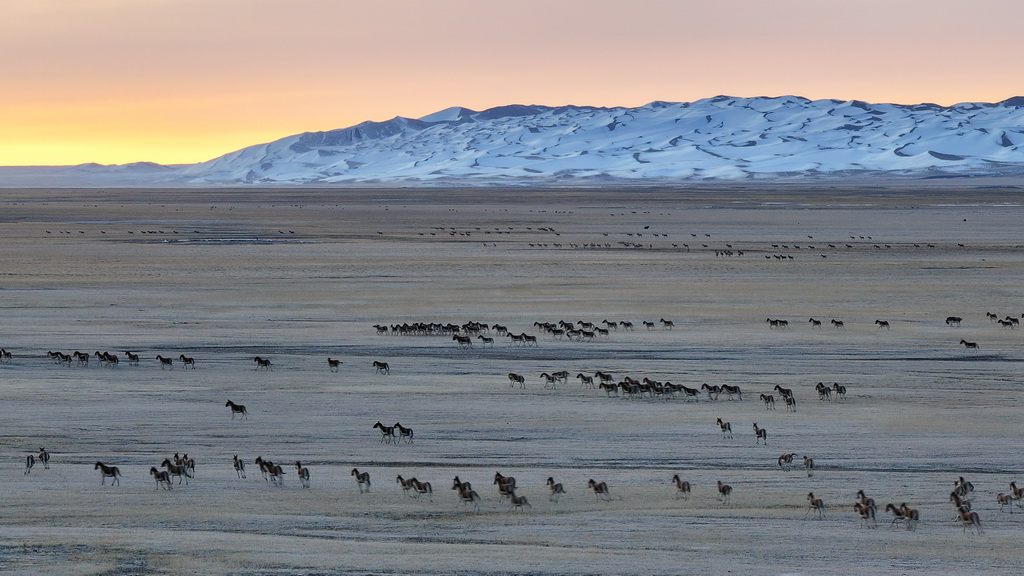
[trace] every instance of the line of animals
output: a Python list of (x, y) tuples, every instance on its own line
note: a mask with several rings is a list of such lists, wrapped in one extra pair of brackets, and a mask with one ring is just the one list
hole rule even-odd
[[(1018, 326), (1021, 320), (1007, 314), (1004, 319), (995, 314), (987, 311), (986, 315), (991, 324), (997, 324), (1004, 328), (1014, 329)], [(766, 321), (770, 328), (777, 329), (784, 329), (788, 328), (790, 324), (788, 320), (768, 317)], [(945, 325), (953, 327), (958, 327), (962, 326), (963, 318), (958, 316), (948, 316), (945, 320)], [(834, 329), (842, 330), (846, 328), (845, 321), (833, 318), (829, 322)], [(889, 321), (885, 320), (876, 319), (873, 324), (880, 329), (891, 329), (891, 325)], [(823, 327), (823, 321), (810, 316), (808, 323), (812, 329)], [(1024, 313), (1020, 316), (1024, 320)]]
[[(84, 353), (76, 350), (69, 355), (59, 351), (48, 351), (45, 356), (55, 364), (70, 366), (74, 363), (81, 367), (89, 366), (90, 360), (94, 355), (101, 366), (115, 367), (121, 365), (121, 360), (118, 355), (108, 352), (97, 351), (93, 354)], [(175, 359), (186, 369), (196, 369), (196, 359), (181, 353), (177, 359), (159, 354), (154, 357), (162, 369), (174, 369)], [(268, 358), (257, 356), (253, 358), (256, 370), (273, 371), (274, 363)], [(125, 363), (131, 366), (139, 366), (141, 362), (140, 355), (127, 350)], [(327, 357), (327, 366), (330, 371), (337, 372), (343, 363), (340, 359)], [(373, 366), (377, 373), (390, 374), (390, 368), (386, 362), (374, 361)], [(0, 349), (0, 363), (11, 363), (13, 359), (13, 353), (5, 349)]]
[[(156, 483), (156, 489), (172, 490), (174, 485), (173, 479), (177, 477), (179, 485), (195, 478), (196, 462), (186, 454), (180, 456), (176, 452), (172, 457), (164, 459), (159, 467), (151, 466), (148, 473)], [(978, 535), (982, 534), (981, 519), (968, 498), (974, 491), (974, 484), (960, 477), (955, 483), (949, 499), (954, 508), (954, 520), (961, 522), (965, 533), (969, 527)], [(526, 496), (517, 494), (517, 480), (496, 471), (493, 483), (497, 488), (499, 500), (507, 500), (513, 511), (521, 511), (532, 506)], [(901, 525), (913, 532), (920, 522), (920, 511), (909, 507), (905, 502), (898, 506), (890, 502), (884, 510), (892, 515), (890, 526), (895, 527)], [(853, 508), (865, 528), (877, 528), (877, 502), (862, 490), (858, 490)], [(433, 502), (433, 487), (430, 482), (398, 475), (395, 480), (405, 495), (415, 498), (425, 496)], [(1013, 508), (1023, 509), (1024, 489), (1014, 482), (1009, 483), (1009, 491), (995, 496), (1001, 512), (1008, 510), (1013, 515)], [(282, 466), (260, 456), (253, 462), (259, 469), (265, 481), (277, 487), (283, 487), (285, 471)], [(482, 499), (471, 483), (454, 476), (452, 489), (458, 492), (460, 505), (470, 504), (478, 514)], [(110, 478), (111, 486), (120, 485), (121, 472), (119, 467), (97, 462), (93, 468), (101, 473), (101, 486)], [(670, 482), (675, 489), (675, 498), (688, 501), (693, 493), (693, 484), (674, 473)], [(818, 519), (824, 519), (827, 503), (810, 491), (806, 498), (808, 505), (804, 518), (814, 513)], [(590, 478), (586, 485), (598, 501), (612, 501), (608, 483)], [(350, 474), (355, 480), (360, 494), (369, 493), (372, 485), (369, 472), (353, 468)], [(556, 504), (567, 492), (564, 484), (549, 476), (546, 481), (550, 501)], [(734, 488), (718, 479), (716, 483), (717, 500), (724, 505), (730, 505)], [(31, 454), (27, 456), (25, 474), (29, 474), (37, 460), (49, 469), (50, 455), (43, 447), (38, 456)], [(310, 488), (311, 472), (299, 461), (294, 461), (294, 467), (302, 488)], [(779, 456), (777, 461), (780, 469), (787, 472), (791, 470), (796, 454), (788, 453)], [(247, 479), (245, 462), (236, 455), (231, 460), (238, 479)], [(809, 478), (814, 475), (814, 459), (803, 456), (803, 465)]]
[[(468, 322), (461, 325), (417, 322), (390, 326), (378, 324), (373, 325), (379, 335), (437, 335), (450, 336), (461, 347), (473, 347), (474, 338), (484, 346), (494, 345), (494, 338), (483, 334), (493, 331), (498, 335), (510, 338), (510, 345), (537, 346), (537, 337), (524, 333), (511, 333), (505, 325)], [(629, 321), (610, 321), (605, 318), (603, 328), (590, 321), (534, 322), (534, 326), (555, 338), (565, 338), (578, 341), (592, 341), (599, 336), (607, 336), (613, 329), (634, 330), (634, 324)], [(90, 365), (90, 359), (94, 357), (101, 366), (118, 366), (121, 362), (119, 356), (108, 351), (96, 351), (91, 354), (75, 350), (70, 355), (59, 351), (48, 351), (45, 356), (56, 364), (86, 366)], [(185, 368), (196, 368), (195, 358), (180, 354), (177, 359), (158, 354), (155, 358), (162, 369), (173, 369), (175, 359)], [(997, 314), (986, 312), (990, 323), (1013, 329), (1019, 326), (1020, 319), (1007, 315), (1002, 319)], [(272, 371), (274, 365), (269, 358), (254, 356), (255, 370)], [(766, 321), (771, 329), (787, 329), (790, 324), (788, 320), (768, 317)], [(141, 361), (141, 355), (125, 350), (126, 364), (138, 367)], [(14, 357), (12, 351), (0, 347), (0, 363), (11, 363)], [(328, 370), (338, 372), (343, 361), (331, 357), (327, 357)], [(377, 373), (390, 374), (390, 369), (386, 362), (374, 361), (373, 366)], [(961, 326), (964, 318), (950, 315), (944, 322), (949, 326)], [(968, 349), (980, 349), (979, 343), (961, 339), (958, 343)], [(674, 330), (675, 321), (659, 318), (663, 330)], [(845, 330), (845, 321), (832, 318), (829, 323), (837, 330)], [(880, 329), (892, 329), (888, 320), (875, 320), (874, 324)], [(808, 321), (812, 329), (822, 327), (823, 321), (811, 317)], [(655, 330), (656, 322), (644, 320), (641, 324), (648, 330)]]

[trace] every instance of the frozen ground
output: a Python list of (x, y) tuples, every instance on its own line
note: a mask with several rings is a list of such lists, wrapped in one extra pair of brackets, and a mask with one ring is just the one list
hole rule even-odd
[[(1024, 480), (1021, 457), (1021, 331), (990, 323), (985, 312), (1021, 318), (1024, 252), (1018, 191), (991, 189), (764, 190), (738, 187), (695, 191), (629, 190), (4, 191), (0, 219), (0, 344), (13, 358), (0, 366), (0, 570), (6, 574), (910, 574), (1018, 574), (1024, 510), (1000, 511), (995, 495)], [(539, 374), (561, 370), (592, 375), (597, 370), (697, 387), (704, 383), (741, 385), (743, 401), (610, 397), (573, 379), (546, 390)], [(512, 346), (508, 338), (462, 350), (449, 337), (378, 335), (372, 325), (476, 320), (539, 336), (537, 348)], [(893, 528), (880, 508), (877, 529), (864, 528), (851, 507), (860, 488), (884, 505), (905, 503), (922, 511), (917, 531)], [(533, 322), (607, 320), (636, 323), (589, 343), (543, 335)], [(948, 495), (961, 475), (971, 481), (984, 532), (978, 535), (954, 522)], [(177, 452), (198, 460), (194, 480), (159, 491), (147, 471)], [(119, 367), (55, 365), (46, 352), (118, 353)], [(492, 484), (495, 472), (514, 476), (533, 507), (516, 513)], [(797, 411), (767, 410), (757, 397), (778, 385), (796, 390)], [(372, 424), (412, 426), (416, 442), (384, 445)], [(460, 503), (450, 485), (457, 474), (483, 496), (479, 515)], [(815, 458), (817, 473), (780, 470), (775, 460), (786, 451)], [(433, 483), (433, 499), (406, 497), (395, 481), (397, 474)], [(285, 466), (281, 488), (266, 482), (252, 462), (258, 455)], [(195, 357), (196, 370), (161, 370), (156, 355)], [(121, 486), (100, 485), (96, 461), (120, 466)], [(845, 384), (846, 400), (819, 401), (814, 384)], [(24, 474), (24, 458), (44, 445), (52, 463)], [(805, 518), (809, 490), (827, 502), (824, 520)], [(551, 475), (568, 489), (559, 503), (548, 501), (545, 479)], [(602, 502), (586, 487), (589, 478), (609, 483), (612, 501)], [(694, 483), (690, 500), (675, 499), (673, 473)], [(293, 463), (298, 459), (311, 470), (312, 488), (301, 489)], [(360, 495), (351, 468), (371, 473), (372, 490)], [(728, 506), (716, 499), (719, 479), (735, 488)], [(248, 420), (232, 419), (227, 399), (247, 405)], [(768, 446), (754, 445), (753, 422), (768, 429)], [(235, 453), (249, 465), (243, 481), (230, 466)], [(715, 420), (731, 420), (735, 437), (723, 439)], [(524, 374), (526, 389), (509, 388), (508, 372)], [(255, 371), (256, 355), (272, 359), (274, 371)], [(788, 319), (789, 330), (770, 329), (767, 317)], [(388, 361), (392, 375), (375, 374), (373, 360)], [(140, 366), (125, 364), (126, 349), (141, 354)], [(327, 367), (327, 356), (344, 361), (336, 374)], [(944, 324), (949, 315), (964, 317), (960, 328)]]

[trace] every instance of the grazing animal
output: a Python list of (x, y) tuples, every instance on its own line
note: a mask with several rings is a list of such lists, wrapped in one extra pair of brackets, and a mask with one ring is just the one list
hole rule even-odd
[(859, 514), (861, 521), (861, 525), (867, 528), (873, 528), (877, 527), (875, 517), (874, 508), (865, 505), (857, 501), (854, 505), (854, 510)]
[(891, 513), (893, 518), (890, 524), (891, 527), (894, 527), (900, 524), (905, 524), (906, 520), (906, 516), (903, 511), (903, 510), (897, 507), (894, 504), (890, 503), (886, 506), (885, 511)]
[(788, 412), (789, 411), (796, 412), (796, 402), (795, 397), (791, 396), (785, 396), (784, 398)]
[(195, 369), (195, 361), (194, 357), (189, 357), (182, 354), (178, 356), (184, 367), (187, 368)]
[(300, 461), (296, 461), (295, 464), (297, 475), (303, 488), (310, 488), (310, 472), (307, 467), (303, 467)]
[(774, 396), (770, 394), (766, 394), (762, 393), (759, 398), (765, 403), (766, 410), (775, 410), (775, 401)]
[(357, 468), (353, 468), (351, 474), (356, 479), (360, 494), (364, 493), (364, 485), (365, 487), (365, 492), (370, 492), (371, 482), (369, 472), (360, 472)]
[(413, 496), (418, 497), (426, 493), (432, 502), (432, 487), (430, 482), (423, 482), (415, 478), (411, 478), (406, 481), (414, 492)]
[(50, 454), (46, 450), (45, 448), (41, 447), (39, 449), (39, 453), (36, 459), (43, 464), (44, 469), (49, 469)]
[(956, 490), (954, 490), (949, 497), (950, 502), (952, 502), (956, 513), (953, 519), (957, 521), (960, 511), (969, 511), (971, 508), (971, 503), (960, 496)]
[[(0, 348), (0, 362), (5, 363), (10, 363), (12, 360), (12, 353), (5, 349)], [(88, 356), (86, 353), (86, 363), (88, 358)]]
[(809, 504), (807, 512), (805, 514), (805, 519), (811, 511), (817, 511), (819, 520), (824, 518), (824, 513), (825, 505), (822, 499), (814, 496), (813, 492), (809, 492), (807, 496), (807, 500)]
[(125, 351), (125, 354), (128, 359), (129, 366), (130, 365), (138, 366), (140, 361), (140, 355), (133, 353), (129, 351)]
[(179, 480), (178, 484), (180, 484), (183, 478), (187, 486), (188, 480), (193, 477), (189, 473), (187, 468), (183, 465), (172, 463), (169, 459), (165, 459), (160, 465), (164, 467), (171, 477), (178, 476)]
[(724, 484), (720, 479), (717, 483), (717, 487), (719, 494), (719, 498), (723, 503), (727, 505), (729, 503), (733, 489), (730, 485)]
[(672, 481), (676, 487), (676, 499), (681, 498), (687, 501), (690, 495), (692, 487), (690, 481), (684, 481), (676, 474), (672, 476)]
[(780, 319), (774, 319), (768, 318), (767, 322), (770, 328), (777, 328), (779, 329), (788, 328), (788, 321)]
[(30, 474), (31, 470), (34, 466), (35, 462), (35, 458), (33, 454), (29, 454), (26, 458), (26, 465), (25, 469), (24, 474)]
[(812, 477), (814, 473), (814, 461), (811, 457), (804, 456), (803, 459), (804, 467), (807, 472), (807, 477)]
[(167, 471), (158, 470), (155, 466), (150, 468), (150, 473), (154, 478), (157, 485), (156, 490), (158, 490), (162, 487), (166, 490), (172, 490), (172, 485), (170, 475)]
[(813, 318), (809, 318), (809, 323), (811, 324), (811, 328), (821, 328), (822, 324), (821, 320), (817, 320), (812, 317)]
[(180, 458), (177, 453), (174, 456), (174, 462), (182, 466), (194, 477), (195, 471), (195, 460), (189, 457), (187, 453)]
[(694, 401), (699, 402), (700, 391), (695, 388), (690, 388), (681, 384), (678, 386), (678, 390), (683, 392), (688, 400), (689, 399), (692, 398)]
[(1013, 505), (1014, 499), (1012, 494), (1000, 493), (996, 495), (996, 500), (1000, 507), (1000, 512), (1004, 512), (1004, 507), (1009, 507), (1011, 515), (1013, 512)]
[(461, 479), (456, 475), (453, 480), (453, 489), (462, 488), (467, 490), (472, 488), (471, 483), (467, 481), (465, 482), (461, 481)]
[(94, 469), (101, 471), (101, 485), (105, 485), (105, 480), (108, 476), (112, 478), (112, 486), (116, 483), (118, 486), (121, 475), (118, 467), (105, 465), (101, 462), (96, 462)]
[(236, 474), (238, 478), (242, 479), (246, 478), (245, 467), (244, 462), (235, 455), (233, 457), (233, 466), (236, 471)]
[(554, 389), (561, 378), (557, 375), (544, 372), (540, 374), (540, 378), (545, 381), (544, 389)]
[(224, 407), (230, 407), (231, 411), (232, 419), (234, 419), (236, 414), (240, 414), (242, 418), (247, 419), (247, 410), (245, 406), (246, 405), (236, 404), (228, 399)]
[(474, 512), (479, 514), (479, 506), (481, 499), (478, 493), (470, 488), (469, 483), (463, 483), (458, 481), (458, 476), (455, 481), (452, 490), (457, 490), (461, 504), (471, 504), (474, 508)]
[(269, 460), (265, 460), (258, 456), (255, 462), (259, 467), (264, 476), (265, 479), (273, 484), (280, 486), (283, 484), (283, 477), (285, 473), (282, 467)]
[(562, 483), (556, 483), (553, 478), (554, 477), (549, 477), (546, 482), (547, 486), (548, 486), (550, 491), (549, 500), (558, 503), (560, 497), (566, 493), (564, 487)]
[(905, 521), (907, 530), (915, 531), (920, 519), (919, 511), (908, 507), (906, 503), (901, 503), (900, 509), (903, 514)]
[(397, 444), (397, 439), (394, 426), (385, 426), (378, 420), (372, 428), (380, 430), (382, 435), (381, 442), (392, 443), (393, 440)]
[(706, 390), (708, 394), (710, 400), (712, 399), (717, 400), (722, 390), (721, 386), (718, 385), (710, 386), (706, 383), (703, 383), (701, 389)]
[(782, 470), (787, 471), (791, 470), (793, 461), (796, 454), (792, 453), (787, 453), (780, 455), (777, 461), (779, 466)]
[(979, 516), (977, 512), (962, 509), (958, 511), (959, 520), (963, 525), (964, 534), (969, 526), (979, 535), (983, 533)]
[(979, 345), (975, 342), (970, 342), (963, 339), (961, 339), (960, 344), (961, 344), (967, 349), (979, 349)]
[(890, 324), (888, 321), (880, 320), (876, 320), (875, 323), (879, 328), (880, 329), (890, 329)]
[(514, 387), (514, 385), (518, 383), (520, 385), (521, 389), (525, 389), (525, 377), (519, 374), (513, 373), (509, 373), (508, 377), (510, 381), (510, 387)]
[(591, 388), (595, 387), (594, 381), (594, 377), (580, 373), (575, 376), (581, 381), (581, 387), (585, 386), (589, 386)]
[(833, 319), (832, 318), (831, 323), (836, 329), (845, 329), (844, 321)]
[(373, 361), (373, 366), (375, 369), (375, 373), (381, 374), (388, 375), (390, 374), (390, 370), (389, 366), (387, 362), (377, 361)]
[(493, 348), (494, 338), (490, 337), (487, 337), (480, 335), (476, 336), (481, 342), (481, 344), (487, 346), (492, 346)]
[(847, 391), (846, 387), (837, 383), (833, 383), (832, 390), (835, 392), (837, 399), (841, 400), (845, 399)]
[(784, 388), (777, 384), (774, 388), (775, 391), (778, 391), (783, 398), (792, 397), (793, 395), (793, 390), (788, 388)]
[(954, 483), (954, 490), (960, 497), (965, 497), (974, 491), (974, 486), (972, 482), (967, 481), (961, 476)]
[(402, 426), (400, 423), (396, 422), (394, 426), (395, 431), (398, 433), (398, 438), (396, 442), (403, 440), (407, 441), (408, 443), (412, 443), (414, 434), (413, 429)]
[(1024, 495), (1024, 488), (1018, 488), (1015, 481), (1009, 484), (1013, 498), (1018, 501), (1021, 500)]
[(664, 329), (668, 330), (672, 330), (674, 327), (674, 321), (661, 318), (660, 321), (662, 324)]
[(831, 400), (831, 388), (827, 386), (822, 382), (820, 382), (815, 386), (816, 391), (817, 391), (819, 396), (819, 400)]
[(724, 421), (720, 418), (717, 418), (717, 424), (719, 425), (723, 435), (723, 438), (732, 438), (732, 434), (731, 423)]
[(642, 323), (647, 330), (653, 330), (655, 326), (654, 322), (644, 320)]
[(404, 493), (408, 496), (413, 497), (416, 495), (412, 493), (413, 486), (411, 480), (405, 480), (400, 474), (396, 478), (396, 482), (400, 485)]
[(520, 512), (524, 510), (524, 506), (532, 509), (532, 505), (530, 505), (526, 497), (527, 496), (523, 496), (517, 495), (513, 493), (510, 497), (510, 502), (513, 507), (513, 511), (520, 511)]
[(493, 484), (498, 486), (499, 497), (511, 497), (514, 493), (516, 486), (516, 482), (515, 478), (510, 476), (506, 477), (499, 472), (495, 473)]
[(737, 395), (742, 402), (742, 393), (740, 387), (736, 385), (723, 384), (720, 388), (721, 393), (726, 393), (731, 401), (733, 395)]
[(156, 358), (160, 363), (162, 369), (169, 368), (173, 369), (173, 359), (171, 358), (164, 357), (161, 355), (157, 355)]
[(871, 520), (874, 521), (877, 509), (876, 503), (874, 499), (866, 496), (865, 492), (863, 490), (859, 490), (856, 494), (858, 503), (867, 508), (870, 513)]
[(761, 443), (762, 441), (766, 447), (767, 441), (767, 433), (766, 429), (759, 427), (757, 423), (753, 423), (753, 428), (755, 435), (755, 444)]
[(453, 335), (452, 340), (457, 342), (460, 347), (472, 347), (472, 338), (469, 336)]
[(961, 317), (954, 316), (950, 316), (946, 318), (945, 323), (949, 326), (960, 326), (962, 321)]
[(256, 370), (262, 369), (266, 371), (273, 371), (273, 365), (269, 358), (263, 358), (259, 356), (254, 357), (254, 361), (256, 364)]
[(330, 372), (337, 372), (342, 364), (342, 361), (328, 357), (327, 362)]
[(258, 466), (265, 480), (265, 481), (269, 481), (269, 468), (274, 465), (270, 460), (265, 460), (260, 456), (255, 459), (254, 463)]
[(274, 483), (279, 486), (283, 485), (283, 477), (285, 473), (282, 467), (267, 461), (267, 472), (271, 483)]
[(606, 501), (610, 501), (611, 498), (608, 486), (606, 482), (597, 482), (591, 478), (588, 482), (588, 487), (593, 490), (597, 499)]

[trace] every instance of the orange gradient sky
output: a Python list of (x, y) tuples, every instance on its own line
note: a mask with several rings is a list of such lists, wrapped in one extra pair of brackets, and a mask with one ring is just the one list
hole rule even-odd
[(654, 100), (690, 101), (722, 94), (741, 96), (793, 95), (899, 103), (995, 102), (1024, 93), (1024, 0), (1005, 0), (407, 0), (0, 0), (0, 165), (118, 164), (131, 162), (192, 163), (303, 131), (328, 130), (396, 116), (418, 117), (455, 105), (479, 110), (507, 104), (638, 106)]

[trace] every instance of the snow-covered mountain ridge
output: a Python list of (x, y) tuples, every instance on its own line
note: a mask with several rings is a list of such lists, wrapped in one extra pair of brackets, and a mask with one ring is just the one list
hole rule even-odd
[(951, 106), (875, 104), (860, 101), (810, 100), (796, 96), (747, 98), (721, 96), (689, 103), (654, 102), (637, 108), (559, 107), (511, 105), (478, 112), (455, 107), (417, 119), (399, 117), (383, 122), (365, 122), (345, 129), (299, 134), (237, 151), (200, 164), (146, 171), (161, 182), (193, 185), (397, 183), (409, 184), (476, 183), (589, 183), (612, 180), (653, 181), (803, 177), (876, 173), (905, 176), (1024, 174), (1024, 96), (997, 103), (968, 103)]

